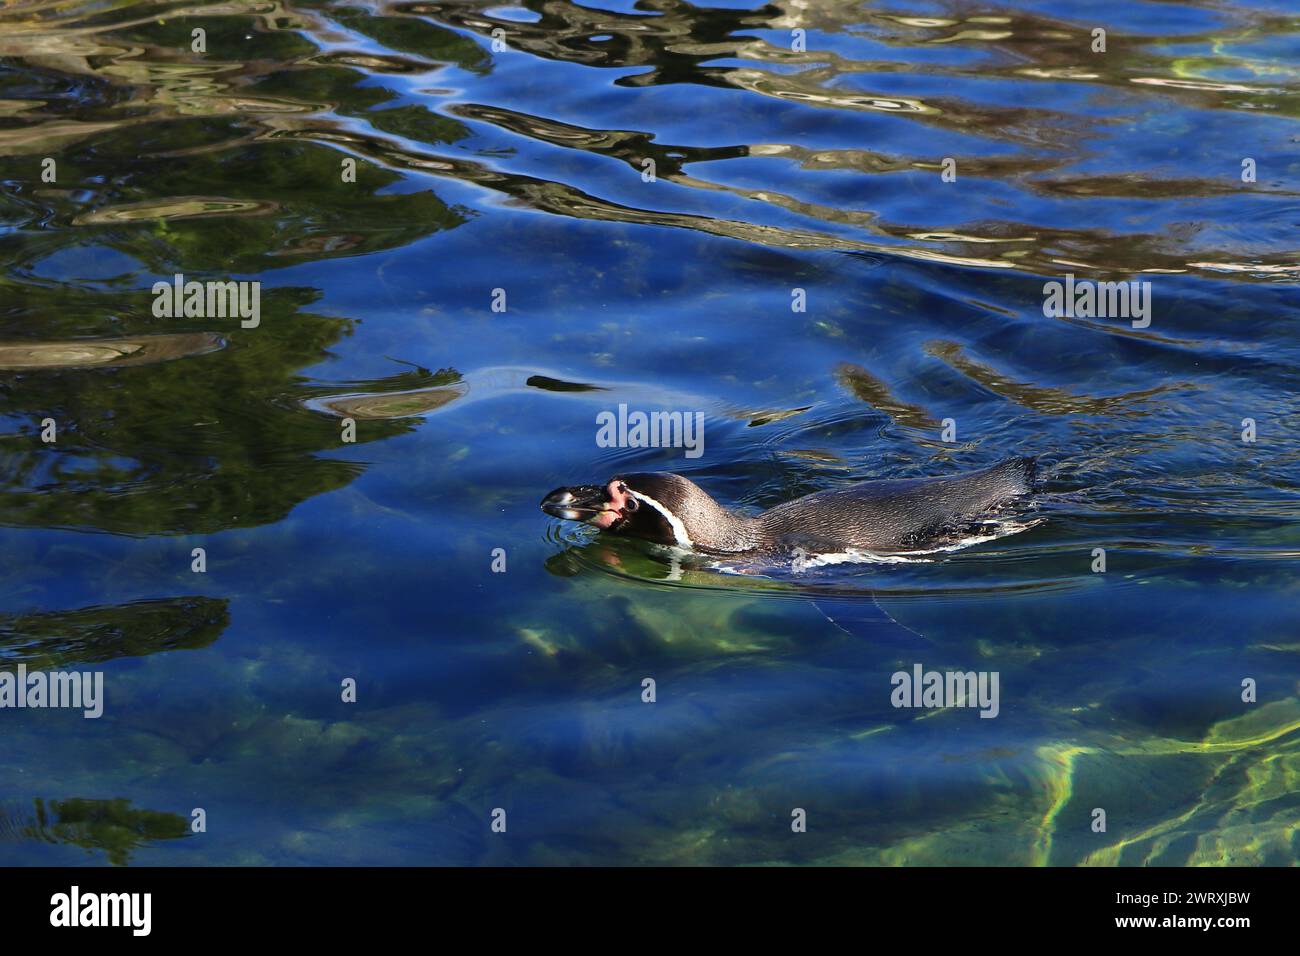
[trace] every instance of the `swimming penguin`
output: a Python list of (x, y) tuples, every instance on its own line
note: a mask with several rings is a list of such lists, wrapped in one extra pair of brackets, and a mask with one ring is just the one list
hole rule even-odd
[(609, 532), (708, 553), (727, 554), (786, 552), (801, 549), (808, 554), (836, 554), (855, 551), (883, 554), (922, 551), (960, 539), (972, 526), (1033, 491), (1036, 458), (1014, 458), (982, 470), (948, 477), (871, 481), (809, 494), (750, 517), (723, 507), (691, 480), (672, 473), (638, 473), (616, 476), (605, 484), (557, 488), (540, 503), (543, 511), (558, 518), (581, 521)]

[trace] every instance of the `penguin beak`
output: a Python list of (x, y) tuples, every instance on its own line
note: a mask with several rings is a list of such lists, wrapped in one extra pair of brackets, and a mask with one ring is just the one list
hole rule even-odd
[(611, 510), (605, 488), (594, 485), (584, 485), (558, 488), (547, 495), (541, 503), (540, 508), (547, 514), (562, 519), (589, 522), (604, 512)]

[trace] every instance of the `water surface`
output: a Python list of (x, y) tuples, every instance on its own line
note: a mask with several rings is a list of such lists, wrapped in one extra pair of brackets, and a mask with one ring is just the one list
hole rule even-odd
[[(1295, 239), (1300, 218), (1300, 22), (1287, 2), (785, 2), (640, 0), (347, 3), (14, 0), (0, 13), (0, 668), (102, 670), (106, 713), (0, 709), (0, 862), (12, 864), (1294, 864), (1300, 856), (1300, 519), (1300, 342)], [(952, 474), (1015, 455), (1041, 455), (1043, 495), (1025, 532), (908, 563), (837, 565), (796, 573), (733, 573), (557, 524), (536, 507), (547, 490), (627, 471), (675, 470), (746, 510), (860, 479)], [(889, 675), (914, 666), (999, 672), (1001, 711), (894, 709)], [(596, 414), (619, 406), (705, 414), (705, 451), (597, 447)], [(228, 317), (155, 318), (153, 283), (187, 279), (261, 281), (260, 325)], [(1044, 316), (1044, 282), (1077, 279), (1151, 282), (1151, 320)], [(791, 833), (792, 809), (807, 811), (808, 832)]]

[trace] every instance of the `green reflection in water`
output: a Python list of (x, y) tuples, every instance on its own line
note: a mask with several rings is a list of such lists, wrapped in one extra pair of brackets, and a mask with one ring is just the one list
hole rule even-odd
[(65, 611), (0, 616), (0, 663), (8, 669), (22, 663), (32, 670), (74, 668), (124, 657), (137, 657), (170, 650), (203, 648), (215, 641), (229, 625), (228, 601), (202, 597), (183, 597)]
[(94, 799), (74, 798), (59, 800), (35, 798), (32, 814), (8, 813), (0, 807), (0, 839), (24, 839), (56, 844), (66, 844), (81, 847), (90, 855), (100, 851), (113, 866), (126, 866), (135, 850), (158, 842), (185, 838), (189, 832), (188, 819), (178, 814), (131, 807), (128, 799)]

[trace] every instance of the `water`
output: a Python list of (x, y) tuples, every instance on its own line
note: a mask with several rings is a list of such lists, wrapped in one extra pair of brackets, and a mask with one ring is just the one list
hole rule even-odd
[[(19, 0), (0, 9), (0, 539), (0, 663), (104, 672), (105, 713), (1, 709), (0, 861), (12, 864), (479, 864), (483, 863), (1294, 864), (1300, 854), (1300, 593), (1300, 341), (1296, 333), (1300, 28), (1288, 3), (858, 3), (446, 2), (339, 5), (240, 0), (218, 6)], [(1025, 531), (911, 562), (823, 565), (797, 575), (718, 567), (556, 523), (537, 509), (547, 490), (632, 470), (681, 471), (729, 504), (754, 509), (858, 479), (951, 474), (1022, 454), (1041, 455), (1044, 492)], [(705, 452), (597, 447), (595, 415), (618, 405), (705, 413)], [(1001, 711), (894, 709), (890, 675), (914, 666), (998, 672)], [(260, 320), (154, 317), (152, 285), (186, 279), (261, 281)], [(1044, 316), (1044, 282), (1077, 279), (1150, 281), (1152, 320)]]

